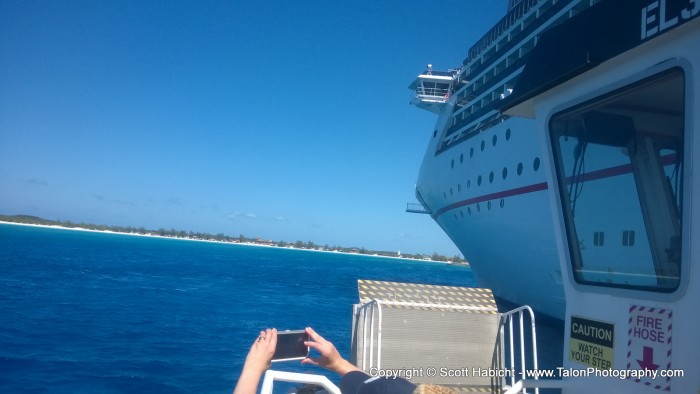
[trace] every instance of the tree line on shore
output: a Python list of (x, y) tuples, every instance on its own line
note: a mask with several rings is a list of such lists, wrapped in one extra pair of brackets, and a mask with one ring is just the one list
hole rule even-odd
[(306, 242), (300, 241), (293, 242), (265, 240), (260, 238), (249, 238), (241, 234), (235, 237), (220, 233), (214, 234), (162, 228), (155, 230), (150, 230), (143, 227), (101, 225), (86, 223), (76, 223), (66, 220), (51, 220), (29, 215), (0, 215), (0, 221), (24, 224), (30, 224), (92, 230), (97, 231), (108, 231), (118, 233), (148, 235), (175, 238), (232, 243), (261, 245), (313, 250), (334, 251), (346, 253), (352, 253), (390, 257), (399, 257), (423, 260), (428, 260), (466, 264), (465, 260), (458, 256), (449, 257), (435, 253), (431, 255), (411, 254), (400, 254), (396, 252), (368, 250), (363, 247), (350, 247), (322, 245), (318, 245), (311, 241)]

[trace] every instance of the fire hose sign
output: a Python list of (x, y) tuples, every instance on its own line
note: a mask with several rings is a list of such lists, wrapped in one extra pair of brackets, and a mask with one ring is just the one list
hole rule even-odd
[[(627, 369), (641, 369), (649, 371), (654, 371), (666, 369), (671, 370), (672, 316), (672, 310), (638, 305), (631, 305), (629, 309), (629, 319), (627, 357)], [(636, 382), (664, 391), (670, 389), (670, 376), (661, 379), (643, 378), (635, 379)]]

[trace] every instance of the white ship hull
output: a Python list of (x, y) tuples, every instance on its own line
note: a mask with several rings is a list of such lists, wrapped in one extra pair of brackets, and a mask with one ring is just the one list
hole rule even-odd
[(538, 312), (560, 319), (564, 317), (564, 296), (551, 207), (549, 187), (543, 167), (545, 157), (539, 140), (536, 120), (505, 116), (500, 111), (500, 106), (510, 95), (538, 40), (547, 30), (589, 8), (596, 1), (580, 0), (519, 0), (510, 2), (508, 13), (489, 31), (469, 49), (467, 58), (461, 67), (447, 73), (433, 71), (431, 65), (408, 87), (417, 93), (412, 104), (440, 115), (431, 137), (417, 180), (416, 196), (426, 210), (458, 247), (471, 266), (480, 286), (491, 288), (497, 298), (519, 305), (528, 304)]
[[(541, 313), (560, 319), (564, 316), (564, 298), (545, 173), (542, 169), (542, 156), (533, 121), (520, 118), (509, 118), (486, 130), (477, 137), (471, 138), (437, 155), (436, 151), (438, 138), (432, 138), (420, 170), (416, 191), (435, 220), (461, 251), (473, 270), (480, 286), (492, 289), (496, 297), (515, 304), (528, 304)], [(452, 111), (449, 104), (437, 125)]]

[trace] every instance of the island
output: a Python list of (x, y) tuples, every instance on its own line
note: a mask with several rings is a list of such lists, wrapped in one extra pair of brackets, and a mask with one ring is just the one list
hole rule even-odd
[(71, 229), (118, 233), (133, 235), (149, 236), (215, 242), (296, 249), (387, 257), (438, 262), (468, 266), (467, 262), (460, 256), (449, 257), (436, 253), (431, 255), (411, 254), (396, 252), (371, 250), (363, 247), (346, 247), (340, 246), (318, 245), (311, 241), (306, 242), (300, 241), (293, 242), (268, 240), (260, 238), (249, 238), (241, 234), (236, 237), (221, 233), (213, 234), (172, 229), (168, 230), (161, 228), (157, 230), (151, 230), (141, 227), (100, 225), (85, 223), (74, 223), (70, 221), (58, 220), (51, 220), (29, 215), (6, 215), (0, 214), (0, 222)]

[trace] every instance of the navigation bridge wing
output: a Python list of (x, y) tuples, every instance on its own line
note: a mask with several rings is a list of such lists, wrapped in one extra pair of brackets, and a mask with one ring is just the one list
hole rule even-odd
[(433, 71), (431, 65), (428, 65), (428, 69), (416, 77), (416, 79), (409, 85), (409, 89), (413, 90), (415, 94), (411, 99), (410, 104), (437, 114), (441, 113), (445, 104), (447, 103), (455, 89), (458, 80), (459, 70), (441, 71)]

